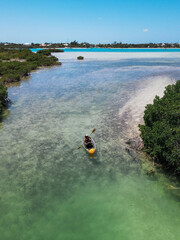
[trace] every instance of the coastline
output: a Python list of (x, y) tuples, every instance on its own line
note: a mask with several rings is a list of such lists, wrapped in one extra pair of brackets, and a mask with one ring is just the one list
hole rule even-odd
[(31, 73), (33, 73), (39, 70), (48, 69), (55, 68), (53, 67), (61, 66), (62, 64), (61, 62), (57, 62), (56, 64), (49, 66), (40, 66), (35, 69), (30, 71), (27, 76), (22, 76), (19, 81), (15, 81), (9, 82), (4, 83), (4, 86), (7, 87), (7, 91), (9, 87), (19, 86), (21, 83), (21, 81), (28, 81), (30, 79), (31, 75)]
[[(9, 49), (3, 48), (1, 49), (0, 50), (0, 118), (2, 113), (3, 115), (3, 110), (8, 107), (8, 105), (11, 101), (8, 97), (8, 93), (7, 88), (9, 83), (10, 84), (20, 82), (23, 78), (28, 77), (32, 71), (41, 68), (58, 65), (59, 65), (63, 64), (57, 60), (59, 59), (51, 55), (51, 52), (57, 51), (53, 49), (52, 49), (40, 51), (36, 54), (26, 49)], [(64, 50), (57, 50), (58, 52), (62, 52)]]
[(139, 84), (139, 88), (135, 90), (134, 96), (130, 97), (126, 104), (120, 109), (118, 114), (119, 120), (119, 124), (122, 130), (122, 136), (124, 143), (125, 150), (136, 160), (137, 154), (140, 158), (141, 166), (143, 171), (148, 175), (155, 175), (157, 168), (161, 169), (164, 167), (159, 163), (154, 161), (154, 159), (148, 155), (143, 151), (144, 147), (144, 142), (140, 135), (139, 124), (142, 125), (144, 124), (144, 113), (145, 109), (148, 104), (153, 104), (155, 96), (159, 96), (161, 98), (164, 94), (165, 88), (169, 85), (177, 83), (175, 80), (168, 77), (155, 77), (151, 77)]
[[(147, 48), (149, 47), (145, 48), (137, 48), (139, 47), (135, 48), (130, 47), (128, 48), (117, 48), (103, 47), (98, 47), (86, 48), (74, 47), (68, 48), (70, 47), (66, 47), (62, 48), (53, 48), (56, 49), (64, 49), (62, 50), (67, 49), (97, 49), (95, 48), (100, 49), (118, 49), (122, 50), (127, 49), (137, 49), (141, 50), (150, 49), (148, 50), (155, 49), (160, 49), (164, 50), (175, 49), (175, 50), (180, 49), (180, 48)], [(42, 48), (45, 49), (49, 49), (47, 48)]]
[(160, 163), (154, 162), (154, 159), (152, 158), (143, 151), (144, 145), (143, 140), (140, 135), (140, 131), (138, 125), (140, 124), (144, 124), (144, 119), (143, 121), (145, 107), (149, 104), (152, 104), (155, 97), (156, 96), (162, 97), (164, 94), (165, 87), (170, 84), (174, 84), (176, 81), (170, 78), (166, 77), (157, 77), (153, 78), (149, 78), (141, 83), (140, 83), (139, 87), (134, 94), (121, 109), (120, 108), (118, 113), (120, 129), (122, 130), (121, 134), (124, 142), (124, 146), (126, 151), (135, 159), (136, 159), (138, 153), (142, 169), (147, 175), (154, 175), (156, 172), (156, 168), (162, 168), (162, 165)]
[[(97, 47), (87, 48), (83, 47), (85, 48), (75, 47), (64, 47), (60, 48), (57, 47), (53, 49), (64, 49), (62, 50), (67, 49), (113, 49), (111, 50), (116, 49), (121, 49), (119, 50), (129, 49), (134, 49), (138, 50), (137, 49), (141, 50), (145, 50), (150, 49), (148, 50), (154, 49), (169, 50), (171, 49), (180, 50), (180, 48), (159, 48), (161, 47), (153, 48), (147, 48), (149, 47), (145, 48), (138, 48), (140, 47), (134, 48), (130, 48), (132, 47), (126, 48), (117, 48), (103, 47)], [(49, 49), (47, 48), (41, 48), (44, 49)]]

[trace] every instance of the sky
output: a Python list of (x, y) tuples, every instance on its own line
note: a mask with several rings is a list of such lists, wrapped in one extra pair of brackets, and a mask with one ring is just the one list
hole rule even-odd
[(104, 0), (47, 0), (0, 0), (0, 42), (31, 43), (58, 42), (70, 42), (76, 40), (79, 42), (102, 43), (122, 42), (125, 43), (147, 43), (152, 42), (156, 43), (161, 42), (180, 42), (180, 0)]

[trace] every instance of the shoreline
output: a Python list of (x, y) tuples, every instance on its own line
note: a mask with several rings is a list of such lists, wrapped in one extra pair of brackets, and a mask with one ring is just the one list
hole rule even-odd
[(135, 93), (134, 96), (130, 97), (126, 104), (120, 109), (118, 114), (119, 120), (119, 124), (122, 130), (122, 138), (124, 142), (124, 147), (128, 154), (136, 160), (137, 154), (139, 157), (141, 166), (143, 171), (148, 175), (155, 175), (157, 168), (161, 169), (164, 167), (159, 163), (154, 161), (154, 159), (144, 152), (144, 144), (143, 140), (140, 135), (140, 131), (138, 125), (143, 125), (144, 123), (143, 116), (144, 118), (144, 111), (147, 104), (152, 104), (155, 96), (159, 96), (160, 98), (164, 95), (165, 87), (170, 84), (174, 84), (176, 81), (170, 78), (166, 77), (151, 77), (141, 83), (138, 89), (135, 89)]
[(138, 48), (129, 47), (125, 48), (127, 47), (122, 48), (114, 47), (115, 48), (111, 47), (88, 47), (90, 48), (84, 47), (41, 47), (35, 48), (29, 47), (31, 48), (27, 48), (31, 50), (37, 50), (35, 49), (42, 50), (55, 49), (59, 50), (57, 49), (67, 50), (71, 50), (69, 49), (76, 50), (81, 50), (85, 49), (83, 50), (99, 49), (103, 49), (116, 50), (116, 49), (119, 50), (133, 49), (138, 50), (164, 50), (164, 51), (168, 50), (172, 50), (172, 49), (180, 51), (180, 46), (179, 48), (175, 47), (167, 48), (164, 47), (160, 48), (161, 47), (153, 48), (148, 47), (146, 48), (142, 48), (136, 47)]
[[(95, 48), (100, 49), (123, 49), (121, 50), (126, 49), (163, 49), (164, 50), (175, 49), (177, 49), (175, 50), (180, 49), (180, 47), (178, 48), (130, 48), (132, 47), (126, 48), (116, 48), (102, 47), (97, 47), (87, 48), (73, 47), (63, 47), (61, 48), (53, 48), (56, 49), (97, 49)], [(49, 49), (47, 48), (41, 48), (44, 49)], [(31, 49), (35, 49), (37, 48), (33, 48)]]
[(150, 77), (141, 83), (140, 82), (140, 86), (136, 89), (134, 94), (120, 110), (119, 108), (119, 112), (118, 114), (120, 123), (124, 130), (126, 134), (126, 136), (125, 140), (138, 137), (140, 133), (138, 126), (139, 124), (143, 124), (144, 123), (143, 119), (144, 113), (145, 108), (147, 104), (152, 104), (154, 99), (156, 95), (160, 97), (162, 97), (164, 93), (165, 89), (165, 87), (176, 82), (172, 79), (168, 77), (160, 77), (156, 76), (158, 77)]
[(54, 52), (51, 49), (47, 51), (41, 51), (37, 54), (34, 53), (29, 50), (7, 49), (1, 49), (0, 54), (0, 65), (1, 69), (0, 78), (0, 117), (3, 115), (3, 111), (6, 109), (11, 101), (8, 97), (8, 86), (13, 84), (11, 83), (18, 83), (26, 77), (29, 77), (30, 73), (34, 70), (36, 70), (42, 68), (53, 66), (57, 66), (62, 64), (57, 58), (51, 55), (51, 51)]
[(31, 73), (35, 73), (36, 71), (45, 69), (49, 69), (59, 66), (63, 65), (62, 64), (61, 62), (56, 62), (61, 64), (56, 64), (49, 66), (40, 66), (33, 70), (31, 70), (27, 76), (22, 76), (19, 81), (15, 81), (7, 83), (8, 82), (4, 83), (4, 86), (8, 88), (10, 87), (19, 86), (21, 83), (21, 81), (28, 81), (30, 79), (31, 75)]

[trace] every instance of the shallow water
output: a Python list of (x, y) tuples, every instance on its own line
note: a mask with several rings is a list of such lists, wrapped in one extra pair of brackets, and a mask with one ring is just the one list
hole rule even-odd
[[(39, 70), (33, 73), (29, 80), (22, 81), (20, 85), (9, 88), (9, 96), (14, 103), (10, 108), (10, 114), (4, 119), (2, 128), (0, 132), (0, 210), (1, 215), (0, 222), (0, 235), (2, 240), (27, 239), (54, 239), (71, 240), (91, 239), (104, 240), (115, 239), (134, 240), (149, 239), (178, 240), (180, 232), (179, 228), (180, 220), (179, 190), (172, 190), (167, 187), (174, 183), (161, 173), (157, 173), (154, 177), (145, 175), (141, 168), (139, 157), (133, 158), (126, 152), (125, 148), (123, 130), (119, 124), (118, 111), (136, 91), (142, 82), (149, 81), (152, 77), (161, 78), (165, 76), (176, 80), (180, 72), (180, 61), (169, 59), (129, 59), (121, 61), (79, 61), (65, 59), (62, 66)], [(97, 153), (91, 158), (83, 149), (77, 151), (77, 147), (81, 144), (81, 137), (90, 132), (96, 126), (97, 130), (94, 134), (94, 138), (97, 144)]]

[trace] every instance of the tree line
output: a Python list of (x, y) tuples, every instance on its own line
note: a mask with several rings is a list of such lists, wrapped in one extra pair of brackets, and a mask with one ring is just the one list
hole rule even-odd
[(68, 43), (46, 43), (42, 44), (38, 43), (31, 43), (27, 45), (26, 44), (8, 43), (0, 43), (0, 47), (13, 48), (22, 48), (26, 49), (33, 48), (63, 48), (67, 47), (72, 48), (96, 48), (94, 47), (101, 48), (180, 48), (180, 44), (178, 43), (141, 43), (137, 44), (133, 43), (124, 43), (120, 42), (106, 43), (103, 44), (103, 43), (94, 44), (86, 42), (83, 42), (79, 43), (79, 42), (75, 40)]

